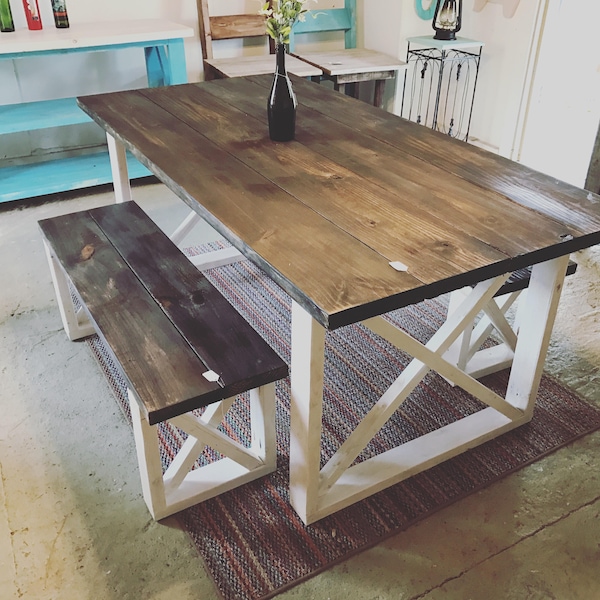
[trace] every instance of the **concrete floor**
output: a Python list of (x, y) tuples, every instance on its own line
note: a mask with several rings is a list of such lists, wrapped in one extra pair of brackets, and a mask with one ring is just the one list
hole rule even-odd
[[(23, 598), (39, 600), (214, 599), (218, 597), (187, 537), (172, 522), (153, 523), (142, 500), (132, 435), (85, 343), (70, 343), (63, 333), (36, 220), (113, 201), (111, 193), (104, 192), (53, 200), (42, 204), (0, 205), (0, 600)], [(425, 521), (279, 596), (283, 599), (347, 600), (450, 599), (536, 599), (600, 600), (600, 433), (595, 433), (440, 512)], [(579, 271), (567, 282), (546, 368), (600, 406), (600, 248), (578, 253)], [(135, 187), (134, 197), (168, 232), (187, 211), (161, 184)], [(201, 237), (214, 238), (213, 230), (205, 230)]]

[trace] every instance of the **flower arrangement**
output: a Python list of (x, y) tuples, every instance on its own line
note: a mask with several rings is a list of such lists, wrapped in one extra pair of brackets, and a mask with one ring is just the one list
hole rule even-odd
[(294, 24), (297, 20), (304, 21), (307, 10), (305, 6), (310, 0), (273, 0), (265, 3), (259, 13), (266, 16), (266, 30), (269, 36), (278, 44), (289, 44), (291, 31)]

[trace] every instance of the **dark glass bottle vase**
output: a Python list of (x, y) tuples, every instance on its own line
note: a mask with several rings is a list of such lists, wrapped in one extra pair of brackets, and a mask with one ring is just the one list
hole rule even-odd
[(291, 82), (286, 72), (285, 63), (285, 59), (286, 49), (284, 44), (278, 44), (276, 50), (276, 69), (273, 82), (269, 96), (267, 108), (270, 139), (274, 141), (289, 141), (294, 139), (297, 104), (296, 97), (293, 90)]
[(56, 28), (69, 28), (69, 23), (66, 4), (66, 0), (52, 0), (52, 5), (53, 15), (55, 23)]

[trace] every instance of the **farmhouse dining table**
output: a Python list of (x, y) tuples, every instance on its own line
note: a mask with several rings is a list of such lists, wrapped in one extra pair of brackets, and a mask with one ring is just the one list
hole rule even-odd
[[(107, 131), (117, 202), (131, 199), (124, 151), (131, 152), (191, 209), (191, 216), (172, 237), (180, 239), (201, 217), (231, 242), (229, 261), (242, 256), (254, 263), (292, 297), (290, 444), (290, 502), (303, 521), (308, 524), (530, 420), (570, 254), (600, 242), (600, 200), (598, 196), (309, 81), (292, 78), (299, 104), (295, 140), (282, 144), (269, 140), (265, 110), (271, 76), (256, 76), (79, 97), (79, 106)], [(360, 322), (414, 358), (326, 463), (321, 465), (325, 331)], [(478, 398), (485, 408), (451, 424), (363, 461), (356, 458), (431, 369)], [(495, 328), (505, 356), (488, 358), (487, 371), (511, 367), (505, 396), (490, 390), (452, 352), (468, 335), (481, 312)], [(414, 339), (384, 317), (391, 311), (461, 289), (460, 297), (439, 329), (425, 344)], [(531, 267), (528, 289), (517, 305), (518, 326), (495, 297), (513, 271)], [(468, 354), (474, 360), (487, 349)]]

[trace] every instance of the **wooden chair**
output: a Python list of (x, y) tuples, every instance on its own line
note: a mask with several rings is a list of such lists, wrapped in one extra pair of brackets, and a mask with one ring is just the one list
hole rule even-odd
[[(270, 53), (256, 56), (239, 56), (231, 58), (215, 58), (213, 51), (213, 41), (220, 40), (252, 38), (268, 40), (265, 27), (265, 17), (258, 14), (258, 10), (252, 14), (221, 15), (217, 16), (209, 14), (209, 5), (208, 0), (197, 0), (200, 35), (203, 55), (204, 75), (205, 80), (233, 77), (274, 73), (276, 64), (273, 44), (269, 43)], [(319, 77), (322, 73), (321, 69), (289, 55), (286, 61), (286, 68), (288, 72), (302, 77)]]
[[(393, 79), (398, 71), (406, 68), (407, 64), (394, 57), (370, 50), (356, 48), (356, 0), (345, 0), (344, 8), (316, 9), (308, 13), (304, 21), (298, 21), (294, 26), (290, 41), (290, 53), (295, 56), (323, 70), (323, 78), (333, 81), (335, 89), (344, 92), (347, 84), (353, 84), (353, 97), (358, 97), (359, 82), (375, 81), (374, 99), (373, 105), (382, 107), (386, 80)], [(309, 34), (344, 31), (345, 49), (338, 50), (295, 52), (296, 37), (300, 34)]]

